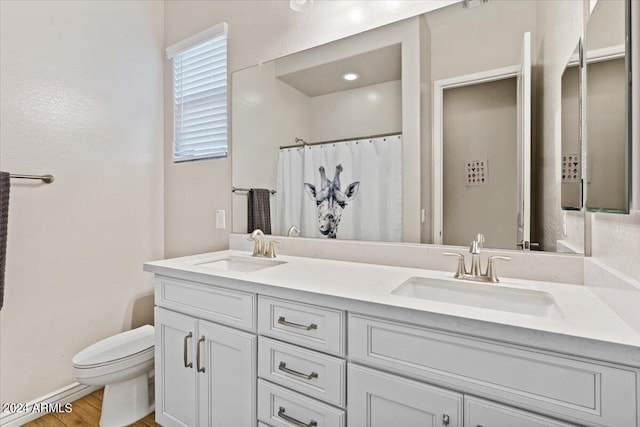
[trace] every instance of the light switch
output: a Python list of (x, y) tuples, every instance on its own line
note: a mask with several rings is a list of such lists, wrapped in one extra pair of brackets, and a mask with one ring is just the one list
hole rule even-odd
[(225, 210), (216, 210), (216, 228), (219, 229), (225, 229), (226, 225), (225, 224)]

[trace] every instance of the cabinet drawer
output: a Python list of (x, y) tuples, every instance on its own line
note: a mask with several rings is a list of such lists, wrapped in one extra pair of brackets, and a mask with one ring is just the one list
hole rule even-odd
[[(314, 425), (318, 427), (345, 427), (345, 412), (292, 391), (259, 379), (258, 384), (258, 416), (259, 420), (275, 427), (289, 427), (293, 425)], [(297, 424), (292, 420), (296, 420), (300, 423)]]
[(497, 343), (395, 322), (351, 314), (349, 320), (349, 352), (351, 360), (399, 372), (437, 384), (442, 384), (469, 393), (478, 394), (556, 417), (609, 426), (632, 426), (636, 425), (637, 371), (630, 368), (616, 367)]
[(255, 333), (255, 319), (256, 295), (249, 293), (225, 289), (210, 285), (158, 277), (155, 284), (155, 301), (156, 305), (204, 319), (250, 331)]
[(576, 427), (576, 425), (566, 423), (531, 413), (466, 395), (464, 399), (465, 405), (465, 420), (464, 427), (512, 427), (516, 426), (521, 427)]
[(261, 336), (259, 340), (258, 361), (258, 375), (262, 378), (287, 387), (337, 406), (345, 407), (345, 368), (346, 362), (342, 359), (298, 347)]
[(258, 304), (259, 333), (313, 349), (340, 356), (344, 356), (344, 349), (345, 333), (344, 320), (345, 316), (343, 311), (306, 304), (283, 300), (260, 296)]

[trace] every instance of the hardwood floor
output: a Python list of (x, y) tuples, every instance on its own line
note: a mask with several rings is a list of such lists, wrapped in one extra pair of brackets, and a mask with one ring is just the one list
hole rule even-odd
[[(23, 425), (30, 427), (88, 427), (99, 426), (99, 421), (103, 395), (103, 389), (100, 389), (80, 399), (73, 402), (72, 411), (68, 413), (51, 413)], [(152, 427), (161, 426), (154, 421), (155, 413), (152, 413), (143, 419), (131, 425), (133, 427)]]

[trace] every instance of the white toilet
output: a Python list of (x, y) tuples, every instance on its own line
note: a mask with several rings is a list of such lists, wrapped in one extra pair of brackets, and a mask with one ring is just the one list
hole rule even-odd
[(74, 375), (78, 382), (82, 384), (105, 386), (100, 423), (100, 427), (120, 427), (133, 423), (154, 411), (153, 388), (154, 348), (154, 326), (146, 325), (141, 327), (118, 334), (97, 342), (76, 354), (72, 360)]

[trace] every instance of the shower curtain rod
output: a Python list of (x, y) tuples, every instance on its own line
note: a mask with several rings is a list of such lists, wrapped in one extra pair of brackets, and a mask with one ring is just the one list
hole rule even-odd
[(371, 139), (375, 138), (391, 136), (402, 135), (402, 132), (393, 132), (389, 133), (373, 135), (358, 137), (341, 139), (325, 141), (309, 143), (299, 138), (296, 138), (296, 142), (302, 142), (302, 144), (298, 144), (285, 146), (280, 146), (280, 149), (297, 148), (308, 146), (322, 145), (327, 144), (343, 142), (353, 141), (365, 139)]

